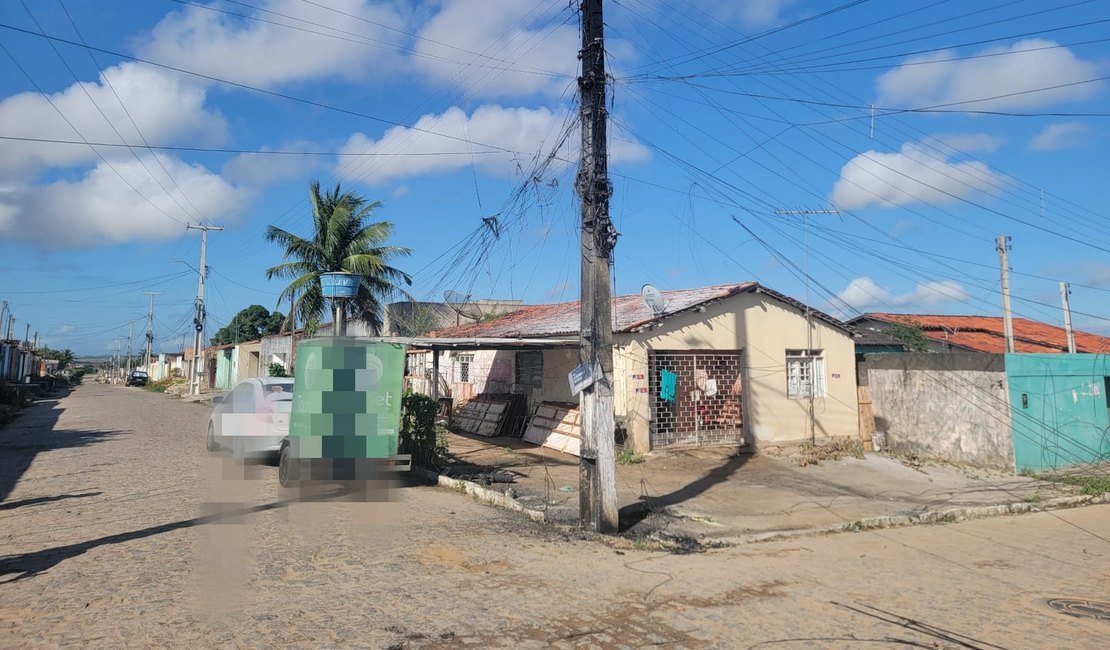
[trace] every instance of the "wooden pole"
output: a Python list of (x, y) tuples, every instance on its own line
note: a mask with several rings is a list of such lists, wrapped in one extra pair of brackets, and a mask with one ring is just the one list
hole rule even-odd
[(613, 337), (610, 276), (611, 258), (617, 235), (609, 216), (609, 199), (613, 191), (607, 172), (607, 113), (602, 0), (581, 0), (582, 48), (579, 54), (582, 64), (579, 86), (581, 98), (581, 159), (576, 181), (576, 191), (581, 201), (581, 236), (580, 361), (594, 370), (595, 382), (581, 393), (580, 519), (583, 526), (596, 532), (616, 532), (620, 526), (615, 473), (615, 424), (613, 390)]

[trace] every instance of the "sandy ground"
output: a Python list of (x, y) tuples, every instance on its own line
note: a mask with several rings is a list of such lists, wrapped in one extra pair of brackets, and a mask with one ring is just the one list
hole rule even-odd
[[(1110, 505), (961, 523), (770, 542), (682, 555), (618, 548), (578, 536), (573, 530), (534, 523), (447, 490), (418, 486), (397, 488), (390, 502), (365, 503), (327, 495), (308, 503), (276, 484), (276, 468), (262, 464), (239, 467), (202, 451), (207, 409), (140, 390), (90, 384), (59, 400), (36, 405), (0, 433), (0, 647), (81, 647), (510, 648), (803, 648), (916, 647), (943, 648), (1102, 648), (1110, 634), (1110, 621), (1066, 614), (1110, 606)], [(1060, 598), (1096, 602), (1084, 609)]]

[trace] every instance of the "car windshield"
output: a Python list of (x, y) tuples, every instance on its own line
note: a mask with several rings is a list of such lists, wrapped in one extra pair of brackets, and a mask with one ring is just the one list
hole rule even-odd
[(139, 377), (143, 377), (147, 376), (147, 373), (142, 371), (135, 371), (134, 370), (133, 375)]

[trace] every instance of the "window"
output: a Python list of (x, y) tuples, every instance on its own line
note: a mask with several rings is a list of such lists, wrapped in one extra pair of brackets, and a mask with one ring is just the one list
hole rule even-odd
[(517, 352), (515, 359), (515, 383), (521, 386), (538, 387), (542, 386), (543, 370), (543, 353), (538, 351), (529, 351), (525, 352)]
[(455, 372), (455, 381), (458, 383), (472, 383), (472, 367), (474, 359), (474, 354), (459, 354), (455, 356), (455, 362), (454, 366)]
[(788, 384), (788, 399), (805, 399), (811, 397), (819, 398), (824, 396), (825, 390), (825, 385), (823, 355), (821, 350), (786, 350), (786, 364)]

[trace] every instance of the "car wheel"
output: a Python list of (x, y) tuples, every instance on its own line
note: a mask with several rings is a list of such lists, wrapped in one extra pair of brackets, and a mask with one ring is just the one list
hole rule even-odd
[(284, 488), (290, 487), (295, 483), (296, 478), (293, 466), (295, 462), (291, 455), (290, 445), (286, 445), (281, 448), (278, 466), (278, 478), (280, 486)]
[(220, 447), (215, 435), (213, 424), (210, 421), (208, 428), (206, 439), (206, 447), (207, 451), (212, 452), (218, 451)]

